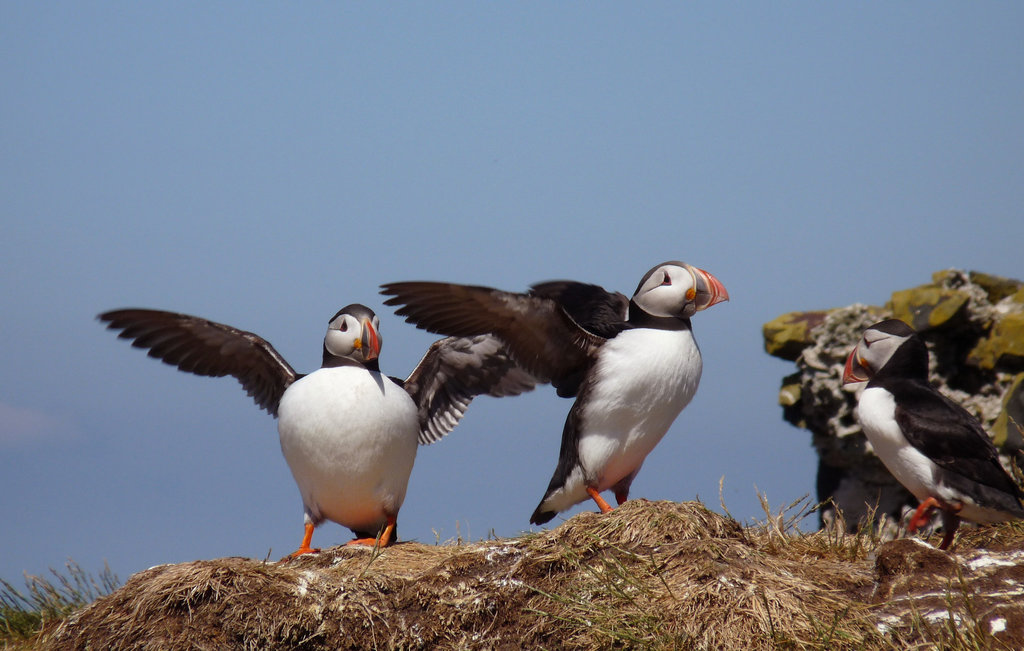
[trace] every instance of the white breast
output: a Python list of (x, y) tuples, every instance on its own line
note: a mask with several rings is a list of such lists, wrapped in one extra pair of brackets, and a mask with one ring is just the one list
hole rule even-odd
[(374, 531), (385, 523), (387, 513), (397, 514), (403, 500), (417, 450), (418, 423), (415, 405), (407, 393), (387, 378), (362, 368), (346, 367), (320, 369), (292, 384), (284, 394), (279, 407), (279, 429), (282, 451), (300, 490), (307, 515), (314, 523), (326, 518), (353, 529)]
[(643, 462), (696, 392), (702, 371), (702, 357), (690, 330), (674, 331), (650, 329), (634, 329), (623, 332), (604, 344), (594, 371), (594, 381), (583, 412), (582, 432), (578, 448), (585, 475), (596, 482), (600, 490), (606, 490), (623, 478), (638, 471)]
[(891, 393), (878, 387), (865, 389), (862, 394), (857, 407), (858, 419), (874, 451), (894, 477), (918, 499), (923, 500), (935, 493), (938, 473), (938, 468), (936, 464), (910, 444), (900, 429), (895, 419), (895, 401)]

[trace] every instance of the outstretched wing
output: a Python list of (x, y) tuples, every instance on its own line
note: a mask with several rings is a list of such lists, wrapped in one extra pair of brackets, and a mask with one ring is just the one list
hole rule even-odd
[(532, 285), (530, 295), (549, 299), (557, 303), (579, 328), (591, 334), (604, 339), (612, 338), (627, 327), (629, 301), (623, 294), (616, 292), (609, 292), (600, 286), (572, 281), (551, 281)]
[(463, 416), (474, 397), (487, 394), (496, 397), (513, 396), (533, 389), (538, 380), (514, 362), (503, 343), (496, 337), (489, 335), (479, 335), (472, 337), (448, 337), (434, 342), (403, 385), (417, 406), (420, 426), (419, 443), (429, 444), (442, 438), (456, 426)]
[(286, 388), (300, 376), (267, 341), (255, 334), (194, 316), (164, 311), (144, 309), (123, 309), (102, 313), (98, 318), (107, 324), (108, 329), (120, 331), (117, 337), (130, 340), (134, 347), (148, 349), (148, 355), (187, 372), (203, 376), (223, 377), (229, 375), (235, 377), (257, 405), (276, 417), (279, 403)]
[(537, 286), (548, 291), (533, 290), (529, 293), (510, 293), (486, 287), (432, 282), (401, 282), (382, 285), (382, 294), (392, 296), (384, 304), (399, 307), (395, 312), (419, 327), (442, 335), (466, 337), (492, 333), (505, 343), (516, 362), (541, 382), (550, 381), (563, 396), (574, 395), (583, 375), (592, 363), (594, 353), (606, 341), (608, 330), (581, 325), (581, 321), (589, 325), (583, 301), (573, 303), (570, 310), (559, 301), (571, 293), (570, 288), (590, 287), (609, 295), (598, 287), (560, 281)]

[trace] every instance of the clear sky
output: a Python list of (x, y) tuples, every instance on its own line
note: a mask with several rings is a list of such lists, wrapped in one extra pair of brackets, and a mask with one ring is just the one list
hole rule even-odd
[[(637, 498), (684, 500), (699, 497), (719, 511), (719, 478), (730, 513), (746, 522), (761, 515), (755, 485), (777, 508), (813, 491), (816, 461), (807, 434), (784, 423), (776, 401), (779, 382), (793, 367), (762, 352), (761, 325), (782, 312), (885, 301), (891, 291), (924, 283), (936, 269), (959, 267), (1024, 278), (1024, 5), (945, 3), (272, 3), (4, 2), (0, 6), (0, 577), (11, 580), (74, 560), (94, 572), (107, 560), (121, 578), (152, 565), (226, 556), (279, 557), (296, 549), (303, 533), (300, 497), (280, 452), (274, 420), (256, 408), (233, 379), (195, 378), (153, 361), (103, 329), (94, 315), (119, 306), (153, 307), (197, 314), (262, 334), (302, 373), (318, 367), (326, 320), (348, 302), (364, 302), (381, 314), (384, 371), (405, 377), (433, 339), (383, 308), (376, 287), (386, 281), (433, 279), (524, 289), (533, 282), (568, 277), (631, 293), (642, 274), (662, 260), (681, 259), (713, 272), (733, 299), (693, 318), (705, 365), (700, 391), (646, 463), (632, 489)], [(545, 387), (524, 398), (478, 400), (448, 439), (420, 451), (398, 526), (401, 538), (428, 542), (522, 533), (554, 469), (567, 402)], [(346, 541), (350, 532), (328, 522), (313, 539), (321, 547)]]

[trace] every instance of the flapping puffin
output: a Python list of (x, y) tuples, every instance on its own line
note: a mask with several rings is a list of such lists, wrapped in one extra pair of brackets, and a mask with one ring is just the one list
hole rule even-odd
[(430, 282), (401, 282), (382, 285), (386, 305), (401, 306), (396, 312), (409, 322), (434, 333), (458, 336), (493, 334), (506, 344), (515, 361), (540, 381), (550, 382), (561, 397), (577, 397), (564, 424), (558, 463), (547, 490), (529, 522), (539, 525), (590, 497), (604, 513), (612, 509), (599, 493), (611, 489), (620, 505), (627, 499), (630, 486), (647, 456), (696, 392), (702, 370), (701, 357), (691, 329), (690, 316), (729, 298), (724, 286), (711, 274), (686, 263), (672, 261), (657, 265), (644, 275), (631, 299), (591, 284), (568, 281), (553, 281), (533, 285), (527, 293), (512, 293), (486, 287)]
[(378, 357), (381, 347), (378, 316), (365, 305), (353, 304), (343, 308), (330, 320), (323, 344), (322, 368), (306, 375), (298, 374), (268, 342), (256, 334), (190, 315), (146, 309), (121, 309), (100, 314), (99, 319), (153, 357), (199, 376), (234, 376), (259, 406), (277, 418), (282, 451), (300, 491), (304, 507), (304, 538), (292, 557), (319, 550), (310, 547), (313, 529), (327, 518), (351, 529), (357, 538), (348, 544), (376, 545), (386, 546), (396, 539), (396, 517), (403, 501), (419, 443), (429, 443), (442, 437), (458, 423), (474, 396), (485, 394), (496, 396), (515, 395), (531, 389), (536, 381), (510, 360), (502, 344), (495, 337), (447, 338), (434, 343), (406, 381), (380, 374)]
[(928, 381), (928, 349), (920, 337), (908, 324), (896, 319), (889, 319), (868, 327), (848, 358), (844, 369), (843, 384), (869, 382), (859, 398), (857, 413), (862, 428), (879, 458), (900, 483), (921, 502), (907, 526), (910, 534), (929, 521), (931, 509), (940, 508), (943, 520), (944, 536), (939, 548), (944, 550), (949, 546), (961, 519), (982, 523), (994, 523), (1024, 517), (1024, 495), (999, 462), (998, 451), (977, 420), (959, 405), (932, 387)]

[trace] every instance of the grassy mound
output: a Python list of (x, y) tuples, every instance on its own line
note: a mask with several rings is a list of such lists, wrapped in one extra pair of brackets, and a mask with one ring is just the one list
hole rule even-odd
[(156, 567), (132, 576), (123, 587), (79, 610), (58, 625), (46, 628), (35, 643), (41, 649), (167, 649), (548, 648), (799, 649), (1012, 648), (1024, 646), (1024, 558), (1024, 529), (1018, 524), (963, 533), (950, 555), (911, 539), (884, 543), (868, 535), (822, 532), (801, 535), (770, 518), (767, 524), (746, 528), (693, 502), (679, 503), (634, 500), (606, 515), (583, 512), (551, 530), (515, 538), (456, 545), (425, 545), (408, 541), (380, 551), (341, 547), (282, 563), (231, 558)]

